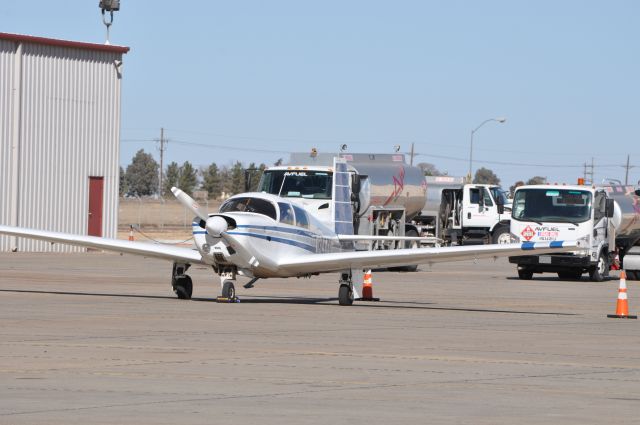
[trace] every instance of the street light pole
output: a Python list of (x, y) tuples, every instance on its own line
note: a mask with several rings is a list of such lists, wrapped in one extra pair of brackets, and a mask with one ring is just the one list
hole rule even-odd
[(484, 121), (471, 131), (470, 144), (470, 151), (469, 168), (468, 179), (470, 183), (472, 180), (473, 146), (473, 139), (475, 132), (479, 130), (482, 126), (489, 122), (494, 121), (500, 123), (504, 123), (507, 119), (504, 117), (497, 118), (491, 118)]

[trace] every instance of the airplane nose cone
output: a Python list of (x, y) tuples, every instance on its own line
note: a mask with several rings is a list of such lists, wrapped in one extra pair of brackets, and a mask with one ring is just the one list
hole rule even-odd
[(220, 237), (221, 233), (224, 232), (228, 229), (228, 224), (226, 220), (222, 217), (218, 216), (214, 216), (207, 219), (206, 224), (206, 229), (208, 233), (212, 236), (216, 237)]

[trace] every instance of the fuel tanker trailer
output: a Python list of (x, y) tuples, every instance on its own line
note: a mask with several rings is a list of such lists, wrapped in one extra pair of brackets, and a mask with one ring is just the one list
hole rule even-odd
[[(411, 224), (411, 219), (419, 214), (425, 203), (426, 184), (421, 169), (407, 164), (403, 154), (364, 154), (358, 153), (324, 154), (314, 152), (310, 153), (292, 153), (288, 165), (269, 167), (264, 171), (257, 190), (290, 198), (296, 198), (304, 208), (328, 226), (333, 227), (331, 212), (333, 171), (333, 158), (337, 156), (346, 160), (351, 177), (350, 183), (354, 230), (354, 235), (416, 237), (420, 236), (415, 224)], [(419, 240), (364, 240), (356, 242), (357, 250), (394, 249), (418, 246)]]
[(558, 255), (551, 255), (511, 257), (509, 262), (517, 264), (518, 274), (521, 279), (531, 279), (534, 273), (557, 273), (561, 279), (579, 279), (583, 273), (588, 273), (592, 281), (601, 281), (606, 278), (611, 268), (620, 266), (626, 270), (629, 279), (640, 279), (640, 190), (631, 186), (612, 184), (600, 187), (580, 185), (573, 186), (543, 185), (521, 186), (515, 190), (510, 228), (512, 241), (531, 243), (549, 241), (578, 240), (588, 248)]

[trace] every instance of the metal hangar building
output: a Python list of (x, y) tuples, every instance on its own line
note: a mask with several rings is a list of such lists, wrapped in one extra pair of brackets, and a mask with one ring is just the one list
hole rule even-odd
[[(79, 42), (4, 33), (0, 33), (0, 224), (87, 235), (116, 238), (118, 203), (120, 124), (120, 99), (123, 55), (129, 51), (128, 47)], [(61, 252), (82, 251), (82, 248), (0, 235), (0, 251), (54, 251)]]

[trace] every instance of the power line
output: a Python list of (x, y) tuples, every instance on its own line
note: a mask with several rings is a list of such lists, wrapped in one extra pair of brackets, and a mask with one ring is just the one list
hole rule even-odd
[[(208, 149), (229, 150), (247, 152), (271, 153), (280, 154), (289, 154), (291, 151), (268, 149), (249, 148), (234, 146), (201, 143), (184, 140), (172, 140), (170, 142), (181, 145), (199, 147)], [(556, 168), (583, 168), (586, 164), (547, 164), (533, 163), (511, 162), (487, 160), (478, 159), (477, 161), (483, 164), (508, 166), (527, 167)], [(458, 161), (467, 161), (467, 159), (459, 157), (443, 155), (419, 153), (414, 152), (413, 157), (422, 156), (432, 158), (444, 159)], [(158, 142), (158, 139), (122, 139), (121, 142)], [(620, 164), (599, 164), (598, 168), (619, 168)], [(637, 167), (634, 165), (626, 165), (630, 168)], [(520, 153), (513, 151), (501, 151), (503, 152)]]

